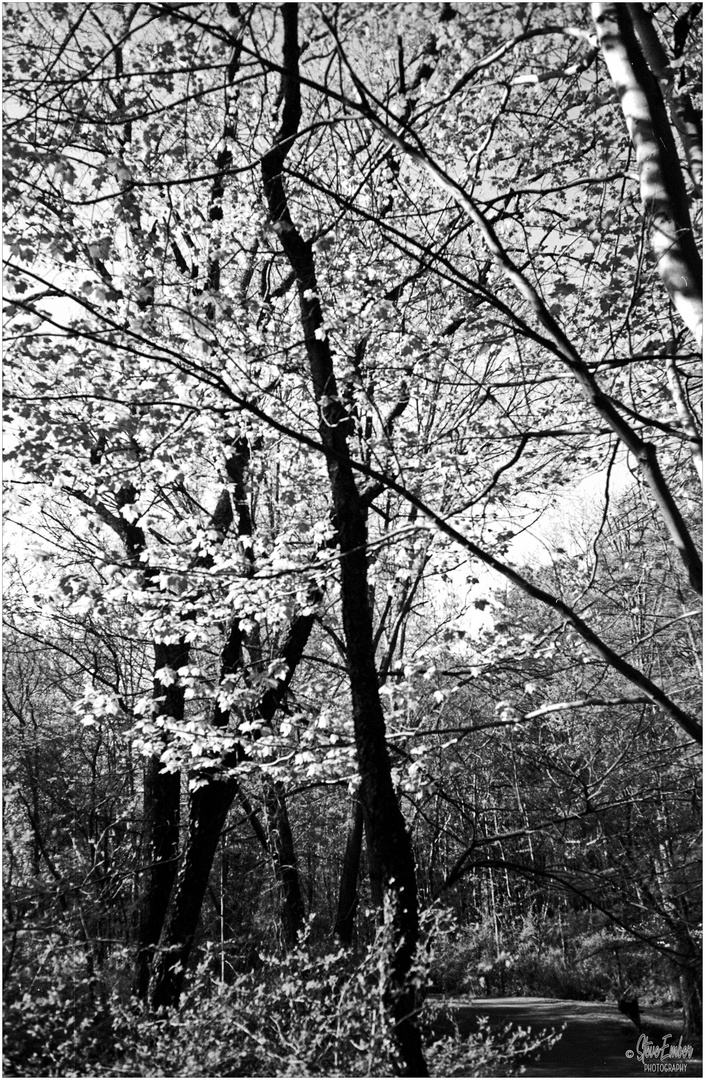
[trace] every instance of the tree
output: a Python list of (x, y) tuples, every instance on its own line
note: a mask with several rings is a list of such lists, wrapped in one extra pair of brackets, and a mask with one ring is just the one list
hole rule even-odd
[[(660, 276), (670, 295), (677, 310), (697, 341), (702, 342), (702, 263), (694, 240), (684, 179), (679, 166), (674, 136), (658, 86), (658, 77), (666, 72), (668, 59), (659, 37), (641, 4), (633, 4), (626, 9), (616, 4), (593, 4), (593, 12), (606, 64), (619, 95), (637, 158), (644, 211), (648, 216), (652, 243)], [(682, 135), (687, 134), (687, 128), (682, 122), (679, 126)], [(689, 153), (691, 141), (686, 137), (685, 148)]]
[[(618, 696), (618, 688), (588, 655), (576, 656), (568, 627), (544, 625), (517, 593), (496, 597), (495, 633), (500, 626), (506, 635), (494, 663), (477, 665), (462, 696), (448, 702), (433, 725), (423, 724), (424, 741), (433, 737), (445, 761), (434, 769), (435, 849), (445, 848), (444, 871), (429, 874), (431, 891), (437, 897), (485, 867), (495, 878), (491, 912), (513, 925), (513, 905), (543, 921), (542, 905), (588, 904), (629, 935), (617, 948), (647, 945), (666, 975), (673, 968), (681, 982), (687, 1032), (696, 1038), (700, 1023), (701, 973), (695, 942), (699, 934), (699, 765), (694, 750), (660, 729), (647, 702)], [(593, 526), (585, 529), (585, 547), (578, 529), (569, 525), (555, 543), (564, 552), (544, 574), (560, 595), (583, 592), (586, 575), (592, 580), (592, 615), (622, 640), (623, 652), (638, 653), (646, 671), (658, 666), (661, 679), (679, 681), (686, 693), (699, 694), (699, 679), (691, 684), (692, 649), (698, 650), (698, 639), (683, 637), (683, 622), (696, 624), (699, 612), (684, 610), (676, 573), (663, 552), (669, 550), (637, 492), (620, 498), (602, 524), (604, 538), (598, 557), (592, 545)], [(526, 878), (510, 888), (502, 880), (508, 869)], [(468, 758), (475, 760), (473, 792), (468, 792)], [(590, 724), (580, 719), (583, 709), (591, 708)], [(418, 850), (428, 849), (428, 842), (417, 841)], [(665, 807), (673, 814), (666, 825)]]
[[(140, 642), (129, 642), (116, 622), (109, 636), (93, 620), (57, 614), (48, 625), (38, 620), (26, 583), (8, 573), (5, 609), (5, 643), (9, 654), (4, 673), (4, 741), (9, 755), (4, 794), (7, 819), (5, 834), (8, 935), (6, 943), (4, 972), (6, 980), (21, 975), (36, 962), (35, 934), (49, 942), (47, 952), (69, 953), (78, 940), (85, 948), (88, 977), (98, 971), (116, 944), (130, 939), (135, 859), (137, 769), (118, 714), (117, 697), (126, 702), (134, 691), (130, 680), (139, 680), (146, 663)], [(76, 713), (83, 702), (87, 678), (103, 691), (107, 706), (100, 720), (81, 724)]]
[[(337, 925), (349, 941), (364, 830), (374, 897), (387, 893), (394, 933), (389, 1002), (406, 1072), (425, 1074), (409, 976), (419, 932), (415, 856), (398, 791), (440, 768), (394, 731), (400, 716), (435, 706), (415, 685), (432, 666), (423, 648), (407, 676), (408, 652), (444, 633), (432, 597), (458, 581), (454, 563), (468, 561), (467, 576), (498, 575), (566, 626), (564, 650), (578, 665), (589, 653), (632, 717), (645, 703), (690, 741), (702, 737), (690, 694), (616, 634), (594, 601), (595, 578), (576, 596), (517, 562), (511, 543), (568, 485), (599, 469), (608, 491), (618, 470), (637, 469), (681, 566), (683, 592), (701, 590), (701, 560), (693, 530), (691, 469), (699, 454), (696, 318), (698, 190), (692, 87), (700, 25), (683, 5), (648, 15), (640, 5), (595, 5), (595, 19), (572, 5), (458, 6), (137, 5), (6, 9), (7, 268), (10, 327), (7, 389), (16, 491), (31, 494), (32, 510), (21, 515), (52, 546), (46, 568), (73, 612), (84, 610), (108, 630), (118, 609), (153, 654), (153, 684), (124, 710), (146, 755), (137, 987), (157, 1005), (178, 999), (222, 832), (233, 804), (241, 805), (277, 880), (282, 938), (292, 944), (306, 915), (289, 792), (319, 782), (356, 789)], [(632, 57), (630, 99), (646, 102), (650, 122), (625, 127), (617, 95)], [(326, 743), (310, 681), (338, 694)], [(673, 37), (683, 84), (677, 91), (664, 42)], [(690, 178), (684, 180), (669, 114), (682, 141)], [(500, 634), (487, 653), (510, 663)], [(662, 145), (655, 195), (653, 138)], [(592, 532), (596, 552), (605, 541), (600, 524)], [(549, 655), (536, 678), (551, 680)], [(636, 153), (641, 195), (630, 170)], [(653, 239), (656, 267), (644, 249)]]

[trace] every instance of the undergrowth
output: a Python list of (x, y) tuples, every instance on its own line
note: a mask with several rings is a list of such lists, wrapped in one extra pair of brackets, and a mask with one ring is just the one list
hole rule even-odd
[[(257, 970), (236, 975), (228, 985), (213, 978), (213, 958), (207, 956), (190, 982), (179, 1008), (148, 1014), (136, 1000), (122, 997), (102, 980), (86, 973), (87, 956), (76, 949), (65, 955), (54, 949), (32, 981), (6, 986), (4, 1075), (21, 1076), (356, 1077), (398, 1075), (399, 1068), (388, 1007), (390, 945), (384, 930), (360, 958), (342, 950), (317, 953), (305, 940), (287, 956), (263, 956)], [(495, 1031), (485, 1024), (463, 1039), (442, 1006), (421, 1000), (418, 1016), (431, 1075), (451, 1076), (510, 1075), (527, 1055), (553, 1044), (557, 1036), (510, 1029)], [(435, 950), (427, 937), (414, 976), (419, 989), (426, 985)]]

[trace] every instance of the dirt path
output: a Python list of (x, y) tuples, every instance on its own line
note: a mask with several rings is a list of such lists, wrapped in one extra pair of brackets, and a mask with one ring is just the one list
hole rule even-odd
[[(525, 1062), (523, 1075), (531, 1077), (649, 1077), (700, 1077), (704, 1074), (702, 1058), (694, 1056), (702, 1050), (696, 1047), (691, 1061), (658, 1060), (639, 1061), (637, 1057), (639, 1034), (635, 1025), (620, 1015), (615, 1006), (605, 1003), (566, 1001), (538, 998), (469, 999), (460, 997), (445, 1000), (454, 1009), (461, 1032), (468, 1032), (475, 1027), (479, 1016), (488, 1016), (493, 1027), (510, 1023), (523, 1027), (531, 1027), (534, 1032), (547, 1028), (565, 1029), (560, 1041), (537, 1059)], [(681, 1016), (676, 1010), (646, 1010), (642, 1017), (646, 1034), (652, 1044), (661, 1047), (664, 1035), (671, 1035), (670, 1044), (678, 1045), (681, 1026)]]

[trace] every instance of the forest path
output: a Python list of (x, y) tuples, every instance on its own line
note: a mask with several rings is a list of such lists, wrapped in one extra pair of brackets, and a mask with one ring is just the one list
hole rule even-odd
[[(523, 1075), (530, 1077), (617, 1077), (630, 1076), (691, 1077), (703, 1075), (703, 1065), (700, 1047), (695, 1048), (692, 1060), (676, 1061), (651, 1058), (644, 1062), (637, 1060), (637, 1044), (639, 1033), (634, 1025), (619, 1014), (615, 1005), (609, 1003), (535, 998), (519, 998), (486, 999), (453, 997), (446, 999), (445, 1004), (453, 1008), (462, 1035), (474, 1029), (480, 1016), (488, 1016), (493, 1027), (510, 1023), (537, 1032), (545, 1028), (565, 1029), (562, 1038), (552, 1049), (525, 1063)], [(664, 1035), (671, 1035), (670, 1045), (678, 1045), (682, 1024), (681, 1012), (670, 1009), (646, 1009), (642, 1015), (646, 1033), (652, 1044), (661, 1047)]]

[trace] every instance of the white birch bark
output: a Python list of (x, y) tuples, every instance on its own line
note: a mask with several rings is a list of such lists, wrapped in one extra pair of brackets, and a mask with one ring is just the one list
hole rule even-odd
[(627, 5), (619, 3), (592, 3), (591, 9), (604, 59), (619, 98), (637, 160), (642, 203), (649, 220), (650, 239), (660, 276), (679, 315), (700, 346), (702, 342), (702, 267), (694, 239), (683, 178), (673, 136), (657, 80), (650, 70), (637, 42)]

